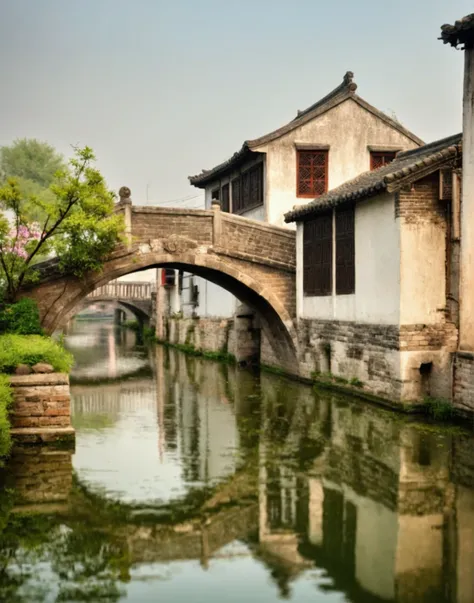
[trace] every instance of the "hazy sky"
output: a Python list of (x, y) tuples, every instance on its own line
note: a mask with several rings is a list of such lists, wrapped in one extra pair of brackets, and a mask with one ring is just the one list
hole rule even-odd
[(360, 95), (381, 110), (395, 115), (403, 124), (427, 141), (461, 131), (462, 54), (438, 41), (440, 26), (474, 11), (473, 0), (256, 0), (80, 0), (0, 0), (0, 63), (2, 88), (0, 99), (0, 146), (18, 137), (35, 137), (49, 142), (68, 155), (72, 144), (91, 145), (110, 187), (130, 186), (136, 204), (148, 201), (161, 203), (198, 194), (185, 202), (189, 207), (201, 202), (200, 191), (189, 186), (187, 177), (226, 159), (248, 138), (255, 138), (283, 124), (338, 85), (347, 70), (353, 70)]

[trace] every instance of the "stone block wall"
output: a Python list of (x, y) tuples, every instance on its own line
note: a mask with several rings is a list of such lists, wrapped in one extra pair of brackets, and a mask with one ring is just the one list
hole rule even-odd
[(165, 324), (166, 341), (173, 344), (188, 345), (192, 346), (196, 349), (214, 352), (225, 352), (235, 355), (235, 351), (236, 353), (234, 319), (216, 318), (178, 318), (166, 317)]
[[(298, 324), (299, 364), (300, 375), (309, 379), (313, 373), (329, 373), (349, 381), (356, 379), (362, 382), (367, 392), (396, 401), (422, 401), (426, 396), (450, 398), (452, 390), (452, 359), (457, 345), (458, 333), (454, 323), (444, 322), (434, 325), (385, 325), (311, 319), (301, 319)], [(265, 348), (265, 357), (271, 357), (271, 350)]]
[(397, 327), (388, 325), (374, 325), (350, 322), (316, 320), (318, 319), (301, 319), (298, 326), (300, 369), (301, 376), (309, 378), (314, 373), (330, 373), (348, 380), (358, 379), (374, 394), (399, 400), (401, 392), (401, 383), (398, 359), (399, 336)]
[(457, 352), (455, 360), (454, 397), (454, 406), (461, 411), (469, 413), (474, 413), (474, 354), (467, 352)]
[(19, 437), (31, 437), (31, 441), (46, 441), (57, 436), (74, 434), (74, 430), (71, 425), (71, 412), (69, 382), (69, 375), (58, 373), (34, 374), (10, 377), (14, 401), (10, 413), (10, 420), (12, 428), (12, 435)]

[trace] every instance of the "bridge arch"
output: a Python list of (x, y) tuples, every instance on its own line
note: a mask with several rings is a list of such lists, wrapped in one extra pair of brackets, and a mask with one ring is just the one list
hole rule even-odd
[(121, 199), (114, 211), (123, 214), (126, 227), (127, 245), (120, 245), (104, 264), (101, 273), (88, 273), (81, 278), (59, 273), (57, 262), (52, 260), (36, 266), (40, 274), (40, 281), (21, 293), (37, 300), (45, 331), (51, 332), (62, 324), (84, 297), (98, 287), (127, 274), (150, 268), (163, 267), (175, 268), (201, 276), (229, 291), (241, 301), (254, 309), (259, 318), (263, 332), (273, 350), (276, 363), (295, 372), (297, 365), (297, 342), (294, 320), (296, 313), (296, 239), (294, 231), (223, 212), (215, 203), (211, 210), (192, 210), (180, 208), (150, 207), (133, 206), (129, 199)]
[[(189, 251), (181, 254), (172, 254), (159, 252), (139, 253), (131, 253), (114, 260), (108, 261), (101, 273), (92, 273), (81, 279), (69, 276), (58, 276), (41, 284), (28, 294), (37, 300), (45, 330), (50, 333), (62, 326), (88, 294), (112, 280), (131, 273), (152, 268), (172, 268), (185, 271), (202, 277), (224, 288), (255, 311), (260, 321), (262, 329), (281, 364), (295, 367), (296, 360), (295, 331), (292, 317), (276, 292), (266, 287), (264, 282), (257, 280), (254, 276), (243, 271), (241, 267), (233, 266), (231, 261), (212, 254), (193, 253)], [(42, 300), (46, 297), (54, 299), (54, 303), (45, 308)], [(52, 294), (52, 290), (59, 291), (59, 295)]]

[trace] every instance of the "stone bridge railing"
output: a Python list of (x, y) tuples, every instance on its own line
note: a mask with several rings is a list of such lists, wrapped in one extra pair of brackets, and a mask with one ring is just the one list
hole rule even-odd
[(87, 299), (106, 300), (148, 300), (151, 298), (152, 288), (152, 284), (148, 282), (111, 281), (105, 285), (99, 287), (87, 295)]

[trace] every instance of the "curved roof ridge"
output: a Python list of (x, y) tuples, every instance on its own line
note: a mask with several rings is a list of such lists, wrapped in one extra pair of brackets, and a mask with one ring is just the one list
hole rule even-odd
[(419, 145), (424, 145), (423, 141), (397, 121), (376, 108), (356, 94), (357, 85), (354, 81), (354, 72), (346, 71), (342, 83), (321, 99), (303, 111), (299, 111), (298, 115), (289, 122), (267, 134), (254, 139), (246, 139), (241, 148), (227, 160), (208, 170), (204, 170), (199, 174), (188, 177), (191, 184), (202, 188), (207, 184), (223, 175), (230, 169), (239, 165), (254, 153), (258, 153), (260, 147), (273, 141), (302, 126), (313, 119), (334, 108), (346, 100), (351, 99), (364, 108)]
[(292, 121), (296, 120), (311, 112), (331, 100), (342, 94), (353, 93), (357, 90), (357, 84), (353, 81), (354, 73), (348, 70), (344, 75), (342, 83), (330, 92), (327, 95), (304, 110), (298, 110), (296, 117)]

